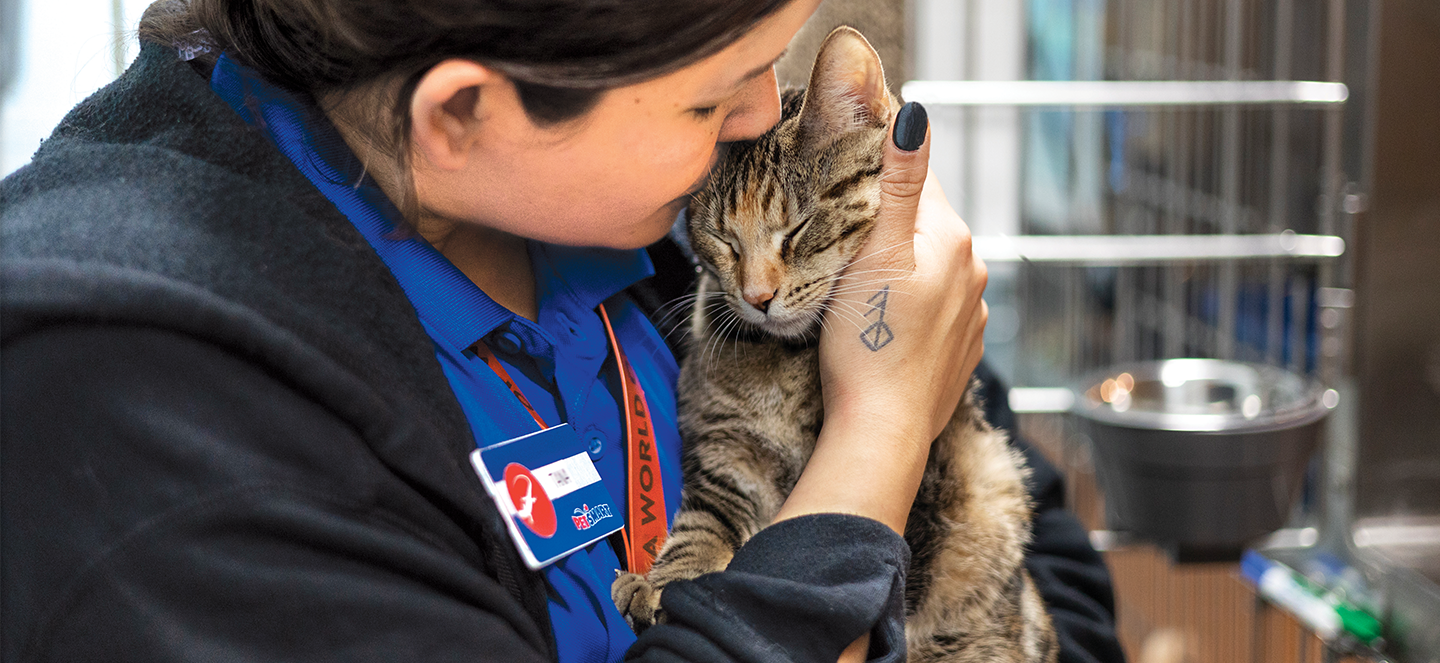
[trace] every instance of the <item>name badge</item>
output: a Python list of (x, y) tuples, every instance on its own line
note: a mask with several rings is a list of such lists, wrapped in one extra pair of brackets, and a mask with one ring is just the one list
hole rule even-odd
[(623, 519), (579, 437), (569, 424), (562, 424), (476, 450), (470, 454), (470, 460), (490, 495), (506, 518), (511, 538), (529, 568), (537, 570), (623, 528)]

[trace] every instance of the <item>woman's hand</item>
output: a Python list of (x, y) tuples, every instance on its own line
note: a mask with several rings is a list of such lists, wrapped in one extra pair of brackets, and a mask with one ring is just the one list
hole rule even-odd
[[(887, 140), (882, 175), (882, 203), (877, 225), (838, 289), (821, 343), (821, 367), (827, 420), (835, 415), (882, 419), (888, 425), (911, 426), (927, 445), (947, 423), (983, 353), (983, 332), (987, 310), (981, 297), (987, 281), (984, 263), (972, 255), (970, 231), (947, 201), (928, 165), (930, 146), (927, 127), (925, 141), (914, 151), (906, 152)], [(916, 119), (924, 123), (923, 109), (917, 108)]]
[[(898, 148), (893, 137), (885, 142), (881, 208), (877, 224), (856, 262), (849, 268), (830, 307), (820, 345), (821, 375), (826, 417), (815, 452), (776, 520), (821, 512), (845, 512), (877, 519), (902, 533), (931, 444), (950, 419), (983, 353), (983, 329), (989, 312), (981, 297), (987, 280), (985, 264), (972, 254), (969, 229), (945, 199), (936, 179), (928, 173), (929, 139), (927, 126), (924, 141), (914, 152)], [(906, 106), (896, 117), (901, 124), (926, 123), (923, 108)]]

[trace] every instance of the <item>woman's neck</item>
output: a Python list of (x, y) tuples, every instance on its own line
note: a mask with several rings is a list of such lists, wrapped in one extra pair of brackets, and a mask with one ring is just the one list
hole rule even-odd
[(489, 296), (493, 300), (513, 312), (532, 321), (537, 319), (538, 311), (532, 267), (526, 242), (523, 238), (474, 224), (422, 218), (416, 227), (419, 234)]

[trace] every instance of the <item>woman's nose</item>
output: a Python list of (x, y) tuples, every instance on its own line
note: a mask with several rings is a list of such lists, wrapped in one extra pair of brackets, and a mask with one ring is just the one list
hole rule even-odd
[(718, 141), (727, 142), (756, 139), (780, 121), (781, 112), (780, 99), (774, 67), (747, 83), (737, 99), (738, 102), (722, 126)]

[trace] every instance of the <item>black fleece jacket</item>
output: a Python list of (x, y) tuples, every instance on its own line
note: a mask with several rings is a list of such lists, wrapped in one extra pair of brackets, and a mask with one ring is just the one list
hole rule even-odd
[[(360, 235), (273, 147), (210, 92), (205, 78), (165, 48), (148, 43), (127, 74), (72, 111), (28, 166), (0, 183), (3, 298), (0, 340), (0, 559), (4, 660), (454, 660), (541, 661), (555, 658), (543, 577), (525, 568), (509, 543), (500, 517), (465, 459), (473, 444), (465, 419), (403, 292)], [(643, 660), (832, 660), (847, 643), (870, 628), (876, 655), (899, 652), (902, 586), (908, 551), (899, 537), (874, 521), (830, 514), (770, 527), (742, 550), (729, 571), (671, 587), (664, 597), (671, 624), (648, 631), (630, 655)], [(1079, 626), (1073, 655), (1112, 657), (1108, 577), (1080, 532), (1054, 551), (1061, 563), (1032, 569), (1064, 632), (1068, 613)]]

